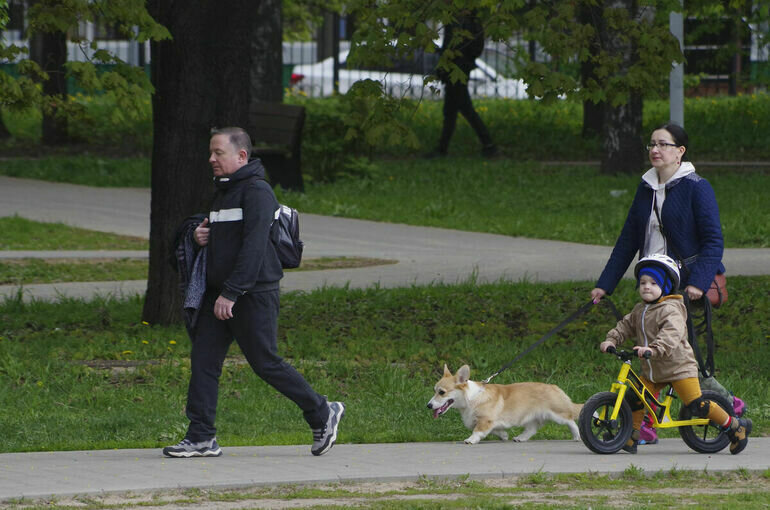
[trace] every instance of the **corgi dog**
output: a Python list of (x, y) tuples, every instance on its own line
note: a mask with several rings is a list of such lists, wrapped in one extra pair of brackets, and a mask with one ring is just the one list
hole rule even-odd
[(578, 427), (575, 422), (583, 405), (573, 403), (563, 390), (556, 385), (534, 382), (524, 382), (505, 385), (474, 382), (469, 379), (470, 369), (468, 365), (463, 365), (454, 376), (445, 364), (444, 374), (434, 387), (435, 393), (426, 406), (433, 411), (434, 418), (438, 418), (451, 408), (457, 409), (461, 414), (464, 425), (473, 432), (464, 442), (468, 444), (476, 444), (491, 433), (503, 440), (508, 440), (507, 428), (516, 427), (524, 427), (522, 433), (514, 437), (513, 441), (522, 442), (532, 437), (545, 422), (550, 421), (568, 426), (574, 440), (580, 440)]

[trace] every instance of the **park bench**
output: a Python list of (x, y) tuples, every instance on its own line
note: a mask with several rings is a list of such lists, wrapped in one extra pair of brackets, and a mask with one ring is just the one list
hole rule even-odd
[(279, 185), (285, 189), (304, 191), (301, 169), (301, 160), (300, 155), (303, 129), (305, 117), (305, 108), (301, 106), (276, 103), (259, 102), (253, 104), (249, 113), (249, 131), (253, 144), (252, 156), (260, 158), (266, 169), (268, 179), (272, 186)]

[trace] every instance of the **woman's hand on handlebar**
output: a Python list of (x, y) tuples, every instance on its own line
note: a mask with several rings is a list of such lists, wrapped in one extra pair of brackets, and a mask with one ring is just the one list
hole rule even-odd
[(613, 342), (606, 340), (600, 344), (600, 351), (605, 353), (609, 352), (611, 353), (615, 350), (615, 346)]
[(695, 301), (703, 297), (704, 292), (700, 289), (692, 285), (687, 285), (684, 291), (688, 296), (691, 301)]
[(594, 304), (598, 304), (599, 302), (606, 294), (605, 290), (597, 287), (592, 290), (590, 295), (591, 299)]
[(652, 349), (648, 347), (640, 346), (634, 346), (633, 348), (639, 358), (650, 359), (652, 355)]

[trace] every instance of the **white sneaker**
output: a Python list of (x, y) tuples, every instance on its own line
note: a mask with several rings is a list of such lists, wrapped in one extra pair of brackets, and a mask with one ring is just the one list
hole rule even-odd
[(163, 454), (168, 457), (182, 458), (199, 457), (216, 457), (222, 455), (222, 451), (215, 438), (205, 441), (193, 443), (189, 439), (185, 438), (179, 443), (175, 445), (163, 448)]
[(313, 444), (311, 448), (312, 454), (316, 456), (322, 455), (328, 451), (336, 443), (338, 426), (340, 421), (344, 415), (345, 407), (342, 402), (332, 402), (328, 403), (329, 413), (326, 424), (321, 429), (313, 429)]

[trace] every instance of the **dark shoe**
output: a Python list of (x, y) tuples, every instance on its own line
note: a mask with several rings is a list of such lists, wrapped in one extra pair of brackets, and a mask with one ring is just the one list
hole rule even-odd
[(621, 449), (631, 454), (636, 454), (639, 441), (629, 440)]
[(336, 443), (338, 426), (341, 419), (344, 415), (345, 407), (342, 402), (332, 402), (328, 403), (329, 411), (329, 415), (325, 425), (319, 429), (313, 429), (313, 436), (314, 440), (311, 449), (312, 454), (316, 456), (323, 455)]
[(439, 149), (429, 152), (423, 156), (427, 159), (445, 158), (448, 154), (448, 151), (446, 150)]
[(749, 436), (752, 429), (752, 420), (745, 418), (736, 418), (734, 416), (729, 427), (726, 432), (730, 440), (730, 453), (735, 455), (743, 451), (747, 445)]
[(193, 443), (189, 439), (185, 438), (179, 443), (175, 445), (163, 448), (163, 454), (168, 457), (180, 458), (201, 457), (216, 457), (222, 455), (222, 451), (215, 438), (205, 441)]
[(487, 158), (491, 158), (497, 156), (498, 154), (498, 149), (496, 145), (492, 144), (483, 147), (481, 152), (483, 157)]
[(631, 454), (637, 454), (637, 449), (639, 442), (640, 432), (637, 430), (633, 430), (630, 438), (622, 448), (625, 451)]

